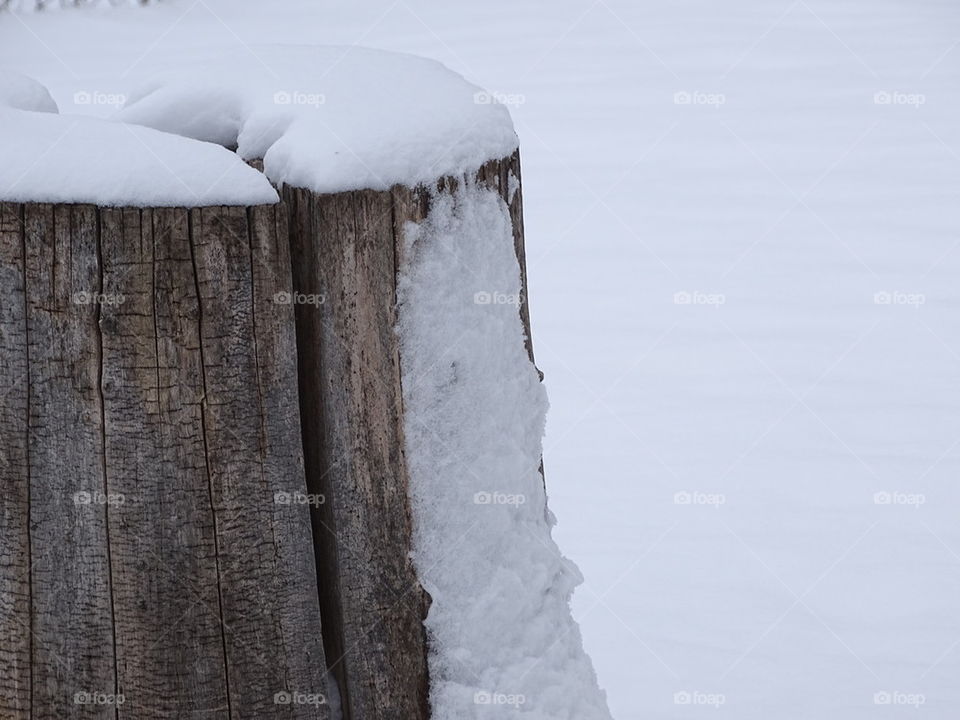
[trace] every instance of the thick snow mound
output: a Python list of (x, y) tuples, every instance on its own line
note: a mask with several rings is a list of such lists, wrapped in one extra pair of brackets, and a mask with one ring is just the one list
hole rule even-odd
[(216, 59), (160, 73), (131, 93), (127, 105), (117, 116), (122, 120), (234, 148), (245, 159), (263, 158), (265, 174), (276, 184), (284, 183), (324, 193), (364, 188), (385, 189), (397, 183), (416, 184), (478, 167), (488, 160), (509, 155), (518, 145), (508, 110), (489, 95), (437, 62), (413, 56), (353, 47), (325, 46), (263, 46), (231, 52)]
[(431, 700), (437, 720), (521, 717), (531, 720), (609, 720), (610, 716), (568, 605), (573, 589), (582, 579), (576, 567), (562, 556), (551, 536), (552, 521), (539, 468), (547, 402), (538, 374), (527, 355), (519, 309), (521, 282), (507, 207), (495, 192), (469, 184), (454, 195), (437, 195), (426, 222), (405, 228), (406, 258), (399, 280), (399, 334), (404, 382), (405, 428), (415, 531), (414, 558), (421, 580), (434, 599), (426, 623), (430, 637)]
[(0, 108), (0, 158), (0, 200), (22, 202), (92, 203), (104, 206), (192, 206), (269, 204), (279, 201), (276, 192), (263, 175), (248, 166), (232, 153), (216, 145), (194, 141), (140, 127), (128, 126), (86, 117), (36, 113)]
[(265, 177), (232, 153), (219, 146), (143, 128), (86, 117), (56, 114), (56, 107), (43, 85), (22, 76), (4, 75), (0, 82), (0, 200), (22, 202), (92, 203), (105, 206), (189, 206), (270, 204), (279, 201), (276, 192)]
[(54, 113), (59, 112), (58, 107), (46, 87), (34, 79), (12, 71), (0, 69), (0, 107), (5, 107), (30, 111)]

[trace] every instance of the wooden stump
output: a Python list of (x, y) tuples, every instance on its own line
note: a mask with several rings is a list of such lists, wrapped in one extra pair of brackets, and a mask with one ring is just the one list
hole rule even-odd
[(275, 293), (291, 291), (285, 214), (282, 207), (136, 210), (84, 206), (2, 206), (4, 399), (3, 536), (0, 588), (4, 637), (0, 675), (2, 717), (63, 718), (327, 718), (323, 704), (274, 702), (277, 693), (325, 694), (325, 672), (308, 506), (276, 500), (306, 493), (299, 432), (293, 309), (274, 301)]
[[(296, 718), (327, 719), (331, 694), (339, 690), (346, 720), (426, 720), (430, 715), (424, 618), (430, 604), (411, 563), (411, 521), (403, 436), (402, 382), (396, 336), (396, 276), (403, 259), (403, 226), (426, 218), (433, 194), (453, 189), (464, 178), (443, 178), (435, 186), (321, 195), (283, 187), (281, 204), (257, 207), (123, 209), (82, 205), (0, 204), (0, 628), (0, 718), (68, 718)], [(476, 179), (499, 191), (511, 210), (518, 257), (523, 268), (522, 204), (517, 154), (481, 167)], [(522, 314), (530, 340), (525, 292)]]

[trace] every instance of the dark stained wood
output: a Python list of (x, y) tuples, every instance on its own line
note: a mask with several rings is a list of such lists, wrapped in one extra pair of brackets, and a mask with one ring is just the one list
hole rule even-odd
[(21, 206), (0, 202), (0, 345), (0, 473), (0, 717), (29, 717), (31, 685), (30, 580), (30, 539), (29, 532), (30, 504), (27, 444), (28, 392), (27, 334)]

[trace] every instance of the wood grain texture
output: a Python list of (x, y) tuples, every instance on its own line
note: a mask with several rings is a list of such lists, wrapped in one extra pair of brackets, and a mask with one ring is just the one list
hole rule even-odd
[(285, 196), (291, 208), (294, 288), (305, 296), (323, 296), (323, 303), (297, 305), (297, 319), (304, 442), (309, 487), (328, 498), (315, 517), (315, 536), (321, 576), (321, 606), (327, 625), (327, 653), (343, 697), (346, 719), (426, 718), (428, 714), (424, 595), (409, 557), (411, 536), (407, 473), (404, 460), (398, 348), (395, 336), (395, 257), (393, 201), (390, 192), (360, 191), (321, 196), (286, 188)]
[(28, 717), (30, 712), (31, 674), (29, 479), (27, 443), (28, 397), (28, 369), (26, 307), (24, 275), (22, 208), (16, 204), (0, 203), (0, 358), (0, 478), (0, 640), (0, 717)]
[(278, 656), (285, 661), (280, 668), (286, 684), (279, 689), (304, 696), (305, 703), (296, 702), (283, 717), (306, 718), (327, 718), (328, 706), (313, 707), (310, 703), (328, 696), (317, 579), (312, 541), (310, 503), (303, 501), (307, 494), (301, 438), (297, 383), (297, 354), (294, 307), (287, 299), (291, 296), (292, 284), (287, 210), (281, 206), (262, 206), (249, 209), (250, 253), (252, 276), (254, 342), (257, 355), (256, 385), (262, 429), (262, 481), (274, 495), (263, 520), (273, 528), (275, 567), (266, 580), (277, 604)]
[(30, 410), (29, 425), (32, 622), (33, 719), (115, 718), (114, 704), (89, 700), (116, 694), (116, 682), (107, 519), (108, 506), (100, 500), (105, 492), (97, 307), (90, 299), (101, 290), (95, 209), (88, 206), (26, 205), (25, 231)]
[(0, 348), (2, 352), (0, 544), (0, 718), (329, 718), (315, 562), (301, 448), (293, 307), (274, 298), (292, 291), (285, 208), (130, 209), (6, 204), (0, 206), (0, 278), (5, 302), (0, 311)]
[(100, 305), (105, 419), (105, 441), (119, 682), (125, 701), (119, 708), (120, 718), (228, 718), (228, 712), (212, 512), (208, 491), (200, 405), (202, 397), (197, 313), (186, 210), (102, 210), (101, 211), (101, 255), (103, 259), (103, 301)]
[[(258, 294), (251, 263), (253, 250), (245, 208), (222, 207), (191, 210), (194, 260), (200, 309), (200, 341), (203, 359), (204, 423), (211, 491), (216, 525), (222, 613), (232, 718), (328, 718), (328, 706), (317, 702), (276, 703), (280, 693), (294, 693), (305, 698), (325, 696), (325, 661), (317, 639), (321, 637), (320, 617), (303, 614), (301, 597), (317, 593), (316, 577), (304, 574), (300, 553), (310, 553), (308, 507), (277, 502), (276, 494), (296, 487), (305, 496), (306, 487), (299, 469), (301, 450), (296, 432), (265, 433), (267, 406), (286, 423), (297, 405), (291, 334), (290, 350), (269, 344), (269, 333), (258, 335), (255, 316), (258, 310), (269, 319), (273, 293), (266, 298)], [(260, 242), (258, 255), (281, 247)], [(272, 254), (269, 262), (282, 263), (285, 255)], [(276, 358), (285, 363), (264, 374)]]

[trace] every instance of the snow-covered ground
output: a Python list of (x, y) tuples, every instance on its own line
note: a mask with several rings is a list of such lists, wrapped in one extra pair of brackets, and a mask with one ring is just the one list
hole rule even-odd
[(354, 43), (435, 57), (509, 103), (521, 140), (535, 350), (552, 400), (546, 438), (546, 472), (558, 543), (586, 575), (574, 603), (586, 643), (617, 720), (702, 717), (854, 720), (879, 717), (953, 717), (960, 709), (960, 488), (960, 284), (960, 97), (960, 8), (946, 0), (656, 0), (560, 0), (547, 4), (492, 0), (486, 3), (179, 0), (164, 7), (0, 18), (0, 64), (36, 77), (50, 88), (62, 111), (111, 115), (118, 97), (177, 54), (245, 43)]

